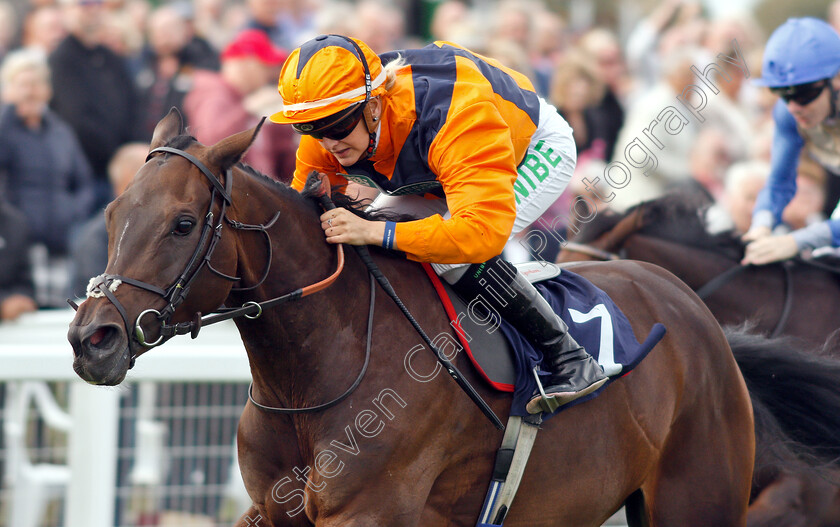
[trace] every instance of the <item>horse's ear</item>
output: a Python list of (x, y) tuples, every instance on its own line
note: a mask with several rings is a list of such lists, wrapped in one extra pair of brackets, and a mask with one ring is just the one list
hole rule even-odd
[(157, 124), (153, 133), (150, 150), (163, 146), (171, 139), (183, 133), (183, 119), (180, 113), (176, 107), (172, 107), (166, 116)]
[(239, 161), (253, 142), (262, 126), (265, 120), (264, 116), (256, 127), (230, 136), (220, 141), (211, 147), (208, 152), (208, 161), (211, 165), (219, 167), (222, 171), (226, 170)]

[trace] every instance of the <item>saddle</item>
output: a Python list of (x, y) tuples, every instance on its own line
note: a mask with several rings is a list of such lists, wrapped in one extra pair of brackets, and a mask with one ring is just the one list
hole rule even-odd
[[(596, 396), (614, 380), (628, 372), (639, 363), (665, 334), (665, 327), (656, 323), (642, 345), (637, 341), (627, 318), (606, 293), (581, 276), (548, 262), (529, 262), (515, 265), (519, 272), (533, 283), (537, 289), (567, 324), (572, 335), (600, 364), (610, 380), (596, 392), (562, 407), (559, 411)], [(447, 314), (463, 348), (479, 375), (496, 390), (515, 393), (511, 415), (527, 416), (524, 406), (537, 386), (532, 371), (542, 360), (542, 353), (533, 347), (525, 336), (495, 314), (482, 309), (480, 303), (467, 304), (444, 282), (440, 280), (429, 265), (424, 264), (424, 268), (439, 295), (444, 310)]]

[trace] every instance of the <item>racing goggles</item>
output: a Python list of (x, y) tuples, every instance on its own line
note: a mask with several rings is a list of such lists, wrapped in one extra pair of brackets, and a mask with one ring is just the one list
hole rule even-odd
[(362, 118), (366, 103), (363, 101), (352, 106), (336, 114), (315, 121), (300, 123), (296, 123), (292, 125), (295, 131), (303, 135), (308, 135), (318, 140), (326, 138), (338, 141), (347, 137), (356, 127)]
[(808, 105), (816, 99), (828, 85), (828, 80), (822, 80), (810, 83), (777, 88), (772, 88), (771, 92), (781, 97), (787, 103), (794, 102), (801, 106)]

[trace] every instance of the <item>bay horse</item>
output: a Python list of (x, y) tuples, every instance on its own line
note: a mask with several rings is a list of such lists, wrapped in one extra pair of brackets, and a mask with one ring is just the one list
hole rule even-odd
[[(259, 129), (241, 132), (208, 147), (183, 134), (180, 115), (174, 110), (156, 125), (149, 158), (126, 191), (106, 208), (110, 255), (105, 273), (91, 284), (89, 296), (79, 307), (68, 332), (77, 374), (91, 384), (120, 384), (135, 359), (171, 335), (173, 326), (198, 334), (200, 316), (223, 306), (245, 306), (246, 316), (234, 318), (248, 354), (253, 379), (252, 397), (243, 410), (238, 432), (238, 454), (242, 475), (253, 505), (236, 526), (398, 527), (475, 525), (502, 436), (447, 375), (434, 375), (437, 363), (428, 349), (410, 353), (423, 343), (395, 304), (380, 294), (371, 301), (374, 286), (361, 259), (351, 254), (344, 262), (338, 247), (325, 242), (317, 202), (238, 163)], [(755, 452), (753, 414), (748, 391), (721, 327), (694, 293), (673, 275), (649, 263), (586, 263), (573, 269), (607, 292), (627, 315), (636, 334), (645, 334), (656, 321), (664, 324), (669, 332), (639, 365), (592, 400), (573, 407), (544, 422), (506, 526), (599, 526), (625, 503), (632, 526), (744, 527)], [(373, 258), (427, 333), (454, 339), (454, 332), (421, 265), (372, 249)], [(486, 388), (460, 352), (452, 360), (499, 416), (509, 411), (510, 396)], [(264, 411), (259, 406), (322, 409), (288, 415)], [(258, 303), (281, 296), (289, 301), (264, 309)]]
[[(711, 235), (706, 228), (705, 216), (709, 203), (683, 192), (675, 192), (639, 205), (622, 214), (602, 211), (589, 223), (576, 226), (577, 233), (558, 255), (557, 262), (601, 261), (622, 258), (653, 263), (667, 269), (704, 296), (704, 301), (721, 324), (746, 324), (756, 333), (790, 335), (785, 347), (803, 350), (786, 368), (777, 369), (774, 376), (775, 389), (788, 394), (787, 401), (769, 394), (753, 399), (755, 407), (763, 400), (777, 400), (767, 411), (789, 437), (792, 450), (824, 449), (820, 456), (800, 456), (799, 468), (792, 471), (784, 467), (791, 454), (759, 456), (748, 521), (750, 527), (819, 527), (840, 526), (840, 443), (840, 430), (837, 359), (837, 338), (840, 325), (840, 276), (824, 267), (799, 260), (762, 266), (739, 266), (745, 246), (731, 230)], [(749, 364), (744, 355), (744, 342), (734, 342), (730, 337), (730, 345), (741, 350), (738, 362), (747, 380), (758, 377), (743, 370)], [(757, 442), (762, 443), (762, 432), (757, 429)], [(750, 386), (751, 395), (755, 395), (755, 386)]]

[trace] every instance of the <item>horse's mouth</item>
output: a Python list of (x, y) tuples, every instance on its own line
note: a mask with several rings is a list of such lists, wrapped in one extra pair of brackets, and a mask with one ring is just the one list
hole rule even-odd
[(111, 386), (120, 384), (125, 378), (131, 362), (131, 351), (123, 331), (116, 326), (110, 325), (103, 325), (85, 335), (85, 329), (75, 333), (71, 328), (71, 340), (74, 350), (74, 358), (73, 367), (78, 376), (90, 384)]
[(77, 357), (74, 361), (73, 367), (75, 372), (86, 382), (93, 385), (97, 385), (114, 386), (120, 384), (126, 377), (129, 367), (129, 359), (128, 350), (126, 347), (118, 357), (104, 361), (95, 362)]

